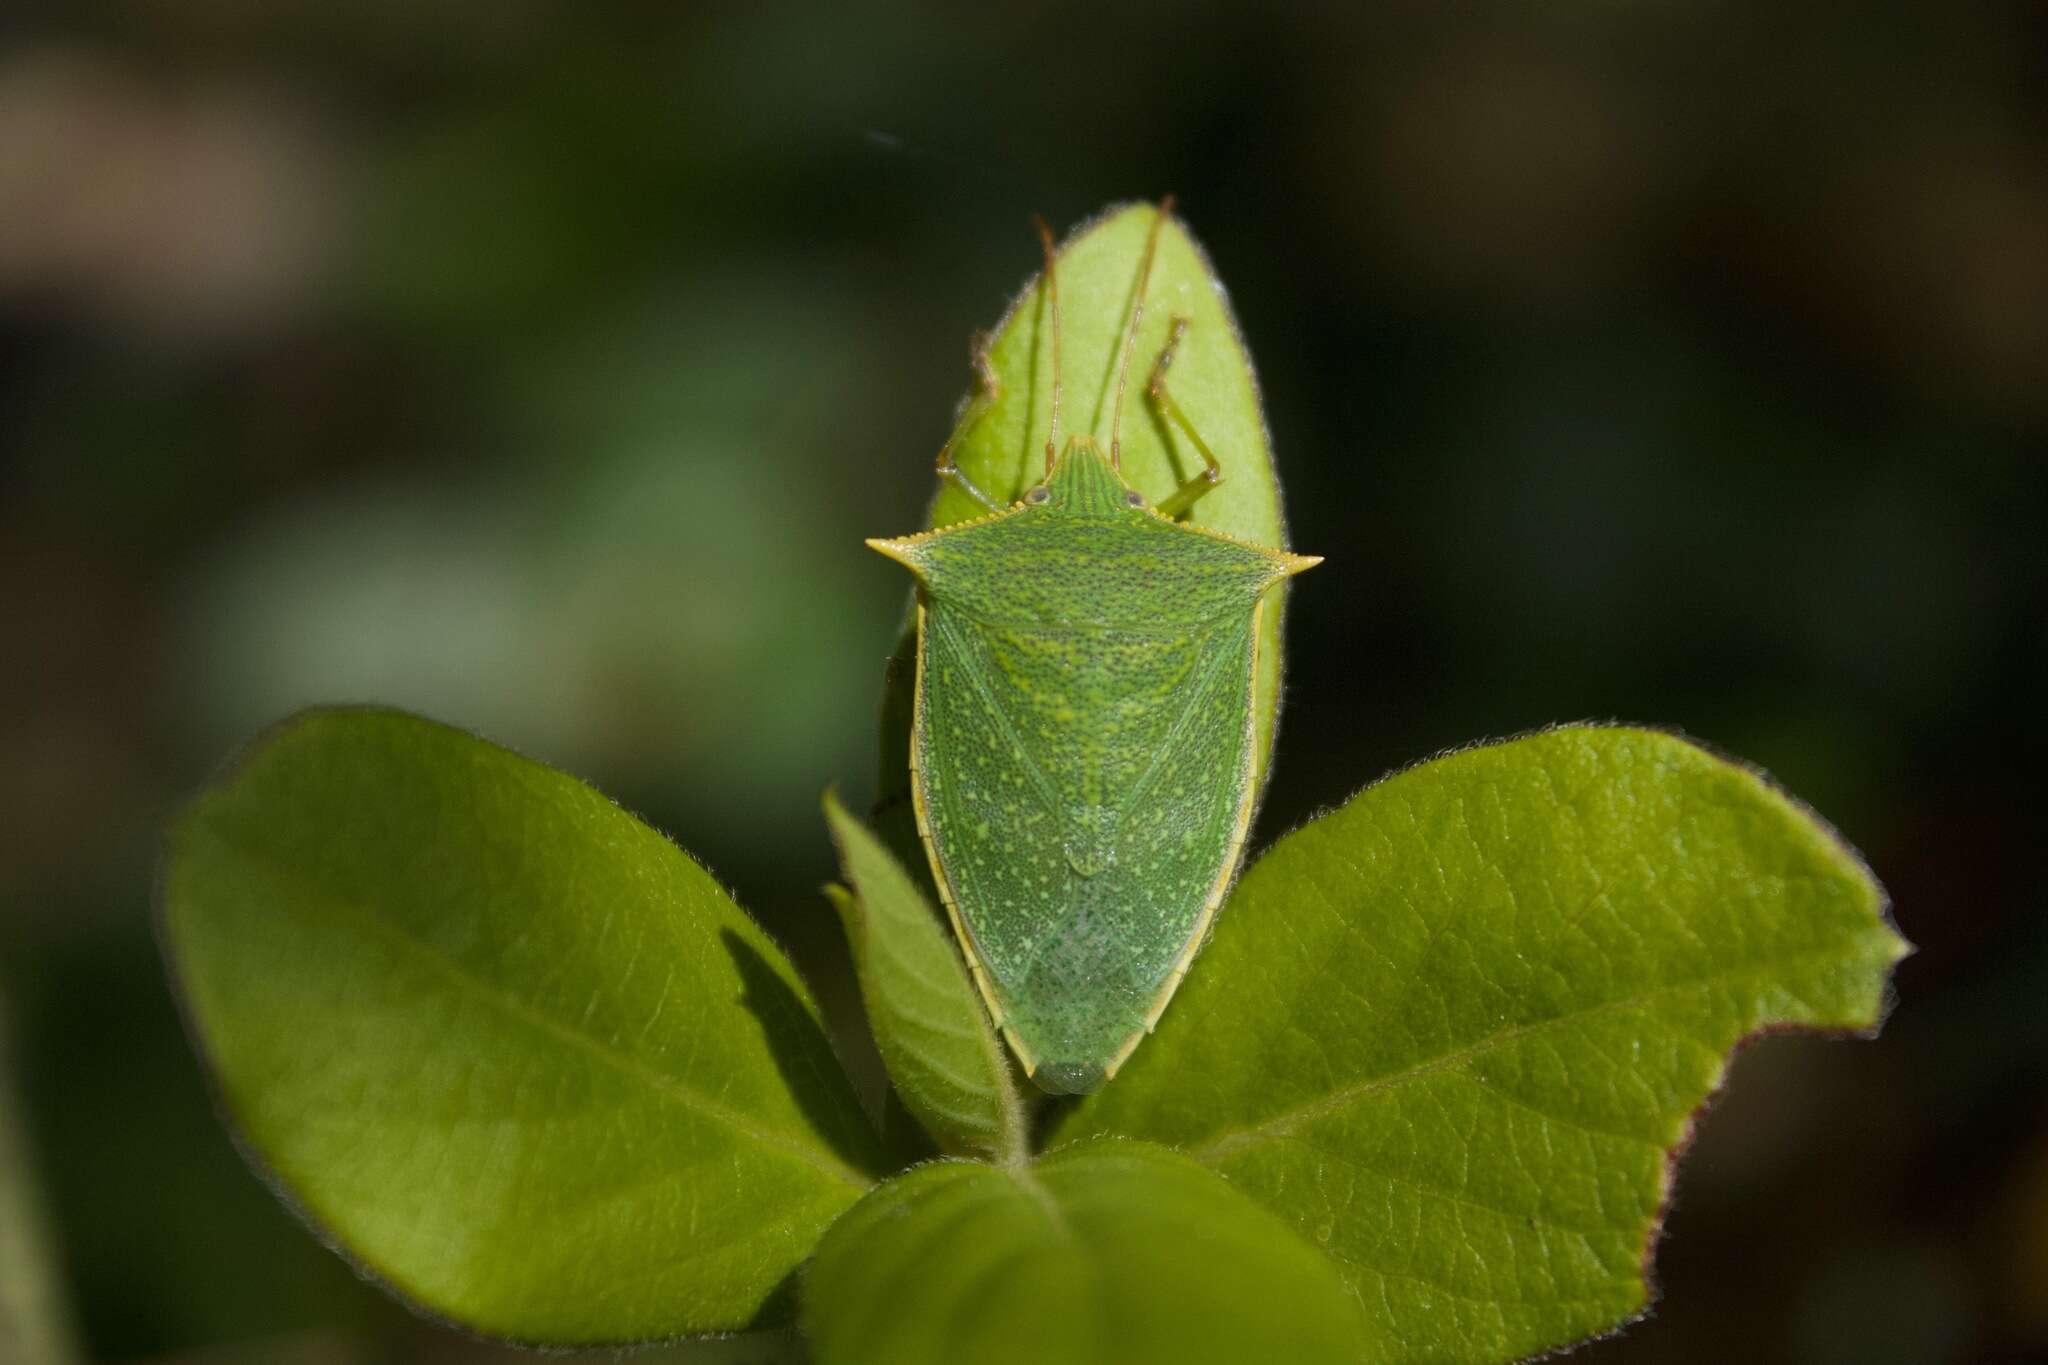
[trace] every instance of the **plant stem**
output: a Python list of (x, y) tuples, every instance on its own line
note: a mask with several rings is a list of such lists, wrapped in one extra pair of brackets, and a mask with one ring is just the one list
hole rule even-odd
[(31, 1174), (26, 1136), (13, 1086), (4, 1009), (0, 1007), (0, 1359), (22, 1365), (72, 1365), (80, 1359), (66, 1306), (62, 1302), (41, 1203)]

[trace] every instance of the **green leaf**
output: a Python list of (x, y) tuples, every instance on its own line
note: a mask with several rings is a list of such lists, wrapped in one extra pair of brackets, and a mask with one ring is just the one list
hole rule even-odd
[[(1198, 245), (1177, 220), (1163, 226), (1130, 367), (1122, 436), (1122, 465), (1132, 484), (1156, 502), (1204, 467), (1199, 452), (1158, 418), (1144, 396), (1151, 369), (1179, 316), (1190, 322), (1170, 372), (1173, 396), (1219, 457), (1224, 481), (1194, 505), (1186, 521), (1264, 547), (1283, 550), (1288, 544), (1279, 484), (1252, 366), (1223, 289)], [(1123, 329), (1129, 316), (1139, 263), (1158, 210), (1147, 203), (1111, 210), (1075, 231), (1057, 253), (1063, 351), (1062, 433), (1095, 433), (1107, 448)], [(1052, 327), (1036, 275), (997, 324), (989, 352), (1002, 392), (956, 453), (958, 467), (990, 497), (1008, 504), (1042, 477), (1051, 406)], [(891, 662), (882, 726), (881, 810), (894, 818), (882, 831), (901, 857), (911, 863), (907, 755), (915, 639), (907, 632)], [(1281, 631), (1287, 585), (1270, 588), (1262, 620), (1256, 688), (1258, 785), (1264, 783), (1280, 701)], [(936, 528), (986, 514), (983, 508), (950, 482), (939, 485), (927, 525)], [(1030, 250), (1028, 236), (1018, 233), (1019, 256)]]
[(738, 1329), (788, 1311), (784, 1285), (832, 1220), (870, 1188), (878, 1150), (806, 992), (779, 951), (703, 870), (667, 841), (576, 780), (454, 730), (389, 710), (345, 709), (308, 712), (276, 728), (177, 824), (166, 878), (164, 938), (193, 1029), (249, 1151), (343, 1253), (424, 1309), (486, 1332), (541, 1343), (596, 1343)]
[(876, 1044), (905, 1105), (947, 1153), (1015, 1161), (1025, 1156), (1027, 1136), (1025, 1114), (1005, 1056), (954, 942), (928, 899), (883, 845), (828, 792), (823, 806), (852, 894), (839, 887), (826, 888), (845, 925)]
[(1329, 1263), (1271, 1214), (1186, 1158), (1148, 1144), (1115, 1141), (1078, 1145), (1029, 1165), (1003, 1169), (959, 1161), (926, 1165), (879, 1188), (835, 1226), (804, 1276), (804, 1323), (819, 1365), (1243, 1365), (1247, 1362), (1361, 1365), (1357, 1306)]
[(1114, 1132), (1177, 1145), (1271, 1207), (1337, 1259), (1368, 1311), (1374, 1361), (1511, 1361), (1606, 1330), (1638, 1313), (1677, 1153), (1740, 1040), (1772, 1028), (1874, 1031), (1883, 1010), (1888, 970), (1909, 948), (1888, 926), (1881, 889), (1832, 831), (1757, 774), (1664, 733), (1574, 726), (1444, 757), (1393, 777), (1283, 840), (1246, 875), (1158, 1034), (1114, 1084), (1066, 1118), (1064, 1135)]

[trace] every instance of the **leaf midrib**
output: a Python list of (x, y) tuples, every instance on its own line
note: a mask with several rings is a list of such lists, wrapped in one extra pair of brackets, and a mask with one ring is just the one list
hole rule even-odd
[(718, 1123), (762, 1146), (778, 1149), (863, 1193), (875, 1187), (875, 1180), (827, 1152), (760, 1127), (746, 1115), (723, 1104), (677, 1078), (568, 1025), (469, 970), (437, 946), (412, 933), (371, 904), (338, 895), (280, 858), (235, 836), (217, 824), (212, 826), (214, 836), (243, 856), (307, 890), (331, 906), (353, 913), (358, 921), (415, 956), (457, 986), (508, 1017), (536, 1029), (649, 1086), (656, 1094)]
[(1389, 1090), (1450, 1070), (1516, 1041), (1608, 1013), (1638, 1008), (1680, 991), (1721, 984), (1763, 972), (1789, 962), (1804, 962), (1843, 954), (1844, 946), (1832, 945), (1800, 953), (1779, 955), (1766, 962), (1756, 962), (1682, 981), (1664, 983), (1651, 989), (1516, 1026), (1400, 1070), (1344, 1086), (1250, 1126), (1222, 1132), (1197, 1146), (1183, 1148), (1195, 1159), (1210, 1165), (1243, 1151), (1290, 1135), (1296, 1129), (1384, 1090)]

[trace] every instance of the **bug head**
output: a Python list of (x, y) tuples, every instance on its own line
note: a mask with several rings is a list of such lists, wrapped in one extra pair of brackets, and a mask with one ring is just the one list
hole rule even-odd
[(1044, 482), (1026, 491), (1021, 500), (1027, 508), (1042, 508), (1079, 516), (1099, 517), (1125, 513), (1146, 507), (1145, 498), (1126, 482), (1098, 441), (1084, 434), (1070, 437), (1064, 450), (1057, 456)]

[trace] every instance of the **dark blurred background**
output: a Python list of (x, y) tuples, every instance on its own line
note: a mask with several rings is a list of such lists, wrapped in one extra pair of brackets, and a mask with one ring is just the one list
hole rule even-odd
[(1589, 1362), (2010, 1362), (2048, 1360), (2048, 947), (2039, 858), (2048, 410), (2048, 11), (2035, 4), (1712, 3), (1180, 8), (587, 5), (563, 0), (207, 0), (8, 4), (0, 17), (0, 986), (14, 1065), (0, 1098), (0, 1150), (26, 1148), (35, 1184), (0, 1195), (0, 1273), (23, 1295), (37, 1228), (83, 1354), (101, 1360), (362, 1362), (486, 1359), (360, 1285), (246, 1173), (219, 1127), (168, 998), (149, 925), (152, 876), (164, 819), (252, 731), (309, 701), (381, 699), (462, 724), (596, 781), (711, 864), (822, 979), (842, 968), (817, 885), (831, 872), (815, 799), (825, 781), (872, 790), (874, 712), (904, 584), (860, 539), (913, 526), (966, 371), (965, 346), (1035, 266), (1031, 211), (1068, 225), (1111, 202), (1172, 191), (1230, 288), (1264, 383), (1297, 545), (1329, 557), (1293, 598), (1289, 695), (1264, 837), (1432, 750), (1569, 718), (1667, 723), (1769, 768), (1864, 850), (1916, 944), (1881, 1042), (1776, 1039), (1746, 1052), (1683, 1171), (1653, 1319), (1582, 1353)]

